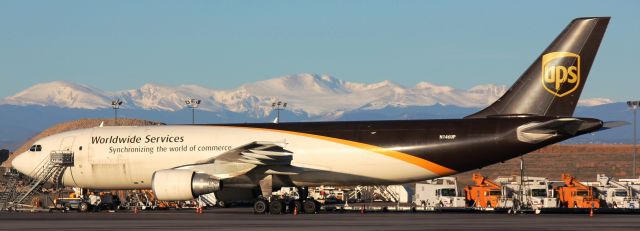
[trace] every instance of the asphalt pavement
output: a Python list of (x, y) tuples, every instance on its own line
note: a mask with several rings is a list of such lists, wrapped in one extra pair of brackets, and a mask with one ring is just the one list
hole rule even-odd
[(592, 217), (587, 214), (523, 214), (517, 215), (486, 213), (344, 213), (265, 215), (253, 214), (251, 208), (207, 209), (203, 214), (196, 214), (194, 210), (170, 211), (144, 211), (139, 213), (121, 212), (79, 213), (75, 212), (61, 213), (49, 213), (45, 212), (33, 213), (26, 212), (0, 213), (0, 230), (159, 230), (277, 230), (282, 231), (293, 230), (297, 231), (332, 230), (582, 230), (640, 230), (640, 215), (596, 214)]

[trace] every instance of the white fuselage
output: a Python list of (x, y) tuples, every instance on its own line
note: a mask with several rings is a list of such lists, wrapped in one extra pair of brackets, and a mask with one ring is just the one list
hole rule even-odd
[(397, 156), (384, 155), (372, 149), (338, 141), (293, 133), (267, 129), (225, 126), (169, 125), (165, 126), (119, 127), (99, 127), (65, 132), (38, 140), (35, 144), (42, 146), (41, 151), (28, 151), (18, 156), (12, 163), (18, 171), (30, 175), (52, 151), (66, 150), (74, 152), (75, 164), (66, 170), (63, 176), (63, 181), (66, 186), (100, 189), (150, 189), (153, 172), (160, 170), (195, 164), (203, 160), (211, 159), (232, 149), (253, 142), (274, 142), (281, 143), (282, 147), (293, 153), (291, 166), (329, 174), (321, 174), (321, 178), (311, 173), (293, 177), (295, 185), (330, 184), (344, 184), (345, 181), (336, 176), (355, 176), (359, 179), (368, 179), (369, 182), (353, 182), (353, 184), (399, 183), (423, 180), (438, 177), (436, 173)]

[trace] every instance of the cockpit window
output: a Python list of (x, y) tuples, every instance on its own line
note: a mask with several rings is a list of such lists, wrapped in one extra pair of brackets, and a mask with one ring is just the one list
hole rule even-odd
[(38, 152), (42, 150), (42, 146), (40, 145), (34, 145), (30, 147), (29, 151), (34, 152)]

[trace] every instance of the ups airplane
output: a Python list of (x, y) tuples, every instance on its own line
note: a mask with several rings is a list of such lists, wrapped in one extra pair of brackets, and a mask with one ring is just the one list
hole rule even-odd
[(574, 19), (543, 52), (500, 99), (485, 109), (461, 119), (427, 120), (365, 121), (181, 125), (127, 127), (123, 126), (90, 128), (60, 133), (36, 141), (30, 151), (20, 154), (12, 163), (17, 170), (28, 175), (53, 152), (62, 150), (74, 153), (74, 166), (66, 168), (61, 180), (65, 186), (93, 189), (152, 189), (158, 200), (190, 200), (204, 194), (215, 193), (219, 200), (255, 200), (254, 208), (257, 213), (281, 212), (285, 201), (271, 197), (271, 191), (281, 187), (298, 187), (302, 196), (291, 204), (306, 212), (316, 212), (319, 203), (307, 198), (307, 187), (322, 185), (376, 185), (399, 184), (436, 178), (479, 168), (514, 158), (551, 144), (581, 135), (617, 126), (619, 122), (605, 122), (592, 118), (575, 118), (573, 114), (609, 21), (610, 17), (591, 17)]

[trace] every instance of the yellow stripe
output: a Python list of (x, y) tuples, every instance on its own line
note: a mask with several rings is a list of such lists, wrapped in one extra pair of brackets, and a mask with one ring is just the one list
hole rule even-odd
[(410, 163), (421, 167), (441, 176), (450, 175), (457, 172), (448, 168), (415, 156), (400, 152), (376, 146), (358, 142), (330, 137), (298, 132), (282, 130), (264, 128), (242, 127), (240, 128), (245, 128), (263, 130), (275, 132), (285, 133), (302, 136), (319, 139), (342, 144), (374, 152), (390, 157)]

